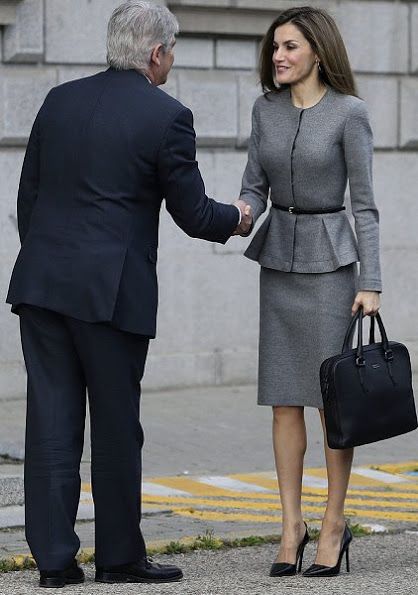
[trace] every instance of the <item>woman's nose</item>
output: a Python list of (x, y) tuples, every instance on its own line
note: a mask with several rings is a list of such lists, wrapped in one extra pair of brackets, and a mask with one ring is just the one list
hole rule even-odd
[(282, 52), (278, 47), (273, 54), (273, 62), (275, 62), (277, 64), (283, 61), (283, 54)]

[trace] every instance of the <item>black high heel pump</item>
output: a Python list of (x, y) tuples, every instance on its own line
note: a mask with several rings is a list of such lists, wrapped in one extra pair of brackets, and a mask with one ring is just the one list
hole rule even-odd
[(312, 577), (320, 576), (324, 577), (337, 576), (340, 572), (341, 564), (344, 553), (346, 554), (346, 564), (347, 572), (350, 572), (349, 557), (349, 546), (353, 538), (352, 532), (346, 524), (341, 543), (340, 551), (337, 563), (334, 567), (330, 567), (313, 563), (303, 574), (303, 576)]
[(274, 577), (285, 576), (291, 576), (301, 572), (304, 551), (305, 547), (310, 540), (307, 526), (305, 521), (304, 523), (306, 530), (303, 539), (298, 546), (296, 554), (296, 560), (295, 564), (284, 562), (277, 562), (272, 564), (270, 571), (270, 576)]

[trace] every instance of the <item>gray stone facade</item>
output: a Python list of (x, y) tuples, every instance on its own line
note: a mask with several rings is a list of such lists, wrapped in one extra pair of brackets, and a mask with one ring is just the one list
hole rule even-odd
[[(375, 139), (375, 195), (381, 214), (383, 280), (382, 313), (390, 336), (408, 344), (416, 369), (418, 356), (418, 329), (415, 306), (418, 289), (418, 245), (416, 199), (418, 180), (418, 1), (372, 0), (312, 1), (313, 5), (325, 7), (334, 15), (344, 37), (362, 97), (368, 102)], [(161, 226), (159, 263), (160, 299), (158, 338), (151, 345), (145, 384), (149, 388), (255, 382), (257, 370), (258, 294), (258, 266), (241, 256), (249, 239), (233, 238), (223, 247), (188, 238), (177, 228), (163, 209)], [(193, 110), (199, 146), (198, 157), (209, 195), (227, 203), (237, 198), (246, 161), (246, 145), (250, 131), (250, 110), (258, 93), (256, 67), (260, 39), (279, 9), (300, 3), (280, 0), (176, 0), (165, 2), (178, 17), (182, 30), (176, 50), (176, 63), (165, 89)], [(107, 19), (119, 0), (11, 0), (0, 3), (1, 62), (0, 67), (0, 286), (4, 297), (11, 269), (18, 249), (15, 210), (17, 188), (25, 147), (32, 122), (49, 88), (64, 81), (92, 74), (105, 67), (105, 40)], [(18, 318), (11, 315), (8, 306), (0, 304), (0, 398), (12, 398), (24, 392), (25, 377), (18, 335)]]

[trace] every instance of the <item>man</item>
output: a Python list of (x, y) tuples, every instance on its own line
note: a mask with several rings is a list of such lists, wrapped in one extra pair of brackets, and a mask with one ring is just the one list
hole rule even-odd
[(28, 389), (25, 474), (26, 537), (41, 574), (40, 586), (59, 587), (84, 581), (83, 573), (74, 560), (80, 543), (74, 529), (80, 491), (79, 466), (82, 452), (87, 387), (91, 417), (92, 488), (95, 507), (96, 577), (97, 582), (163, 582), (181, 579), (181, 569), (149, 562), (140, 528), (142, 429), (139, 420), (139, 390), (150, 338), (154, 338), (157, 303), (156, 269), (159, 213), (163, 197), (174, 221), (190, 236), (224, 244), (232, 234), (247, 234), (251, 225), (251, 210), (241, 201), (229, 206), (207, 198), (195, 158), (195, 137), (191, 112), (156, 87), (165, 82), (172, 66), (177, 20), (166, 8), (147, 2), (130, 0), (114, 11), (108, 27), (108, 71), (62, 85), (50, 91), (36, 118), (27, 147), (18, 195), (18, 224), (22, 245), (12, 276), (7, 300), (20, 318), (22, 344), (28, 375)]

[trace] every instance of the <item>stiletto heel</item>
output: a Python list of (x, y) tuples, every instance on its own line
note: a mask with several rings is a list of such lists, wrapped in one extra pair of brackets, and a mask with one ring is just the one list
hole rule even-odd
[(304, 550), (306, 546), (310, 539), (306, 522), (304, 522), (305, 526), (305, 534), (302, 540), (298, 546), (296, 554), (296, 559), (295, 564), (284, 562), (278, 562), (272, 564), (270, 572), (270, 576), (274, 577), (285, 576), (291, 576), (301, 572), (303, 559)]
[(303, 561), (304, 547), (301, 551), (299, 559), (298, 569), (297, 572), (300, 573), (301, 573), (302, 565)]
[(311, 577), (324, 576), (328, 577), (338, 575), (340, 572), (342, 559), (345, 553), (346, 559), (347, 572), (350, 572), (349, 557), (349, 546), (353, 538), (352, 534), (346, 523), (341, 543), (340, 551), (337, 563), (334, 567), (330, 567), (322, 565), (316, 564), (311, 565), (303, 574), (303, 576)]

